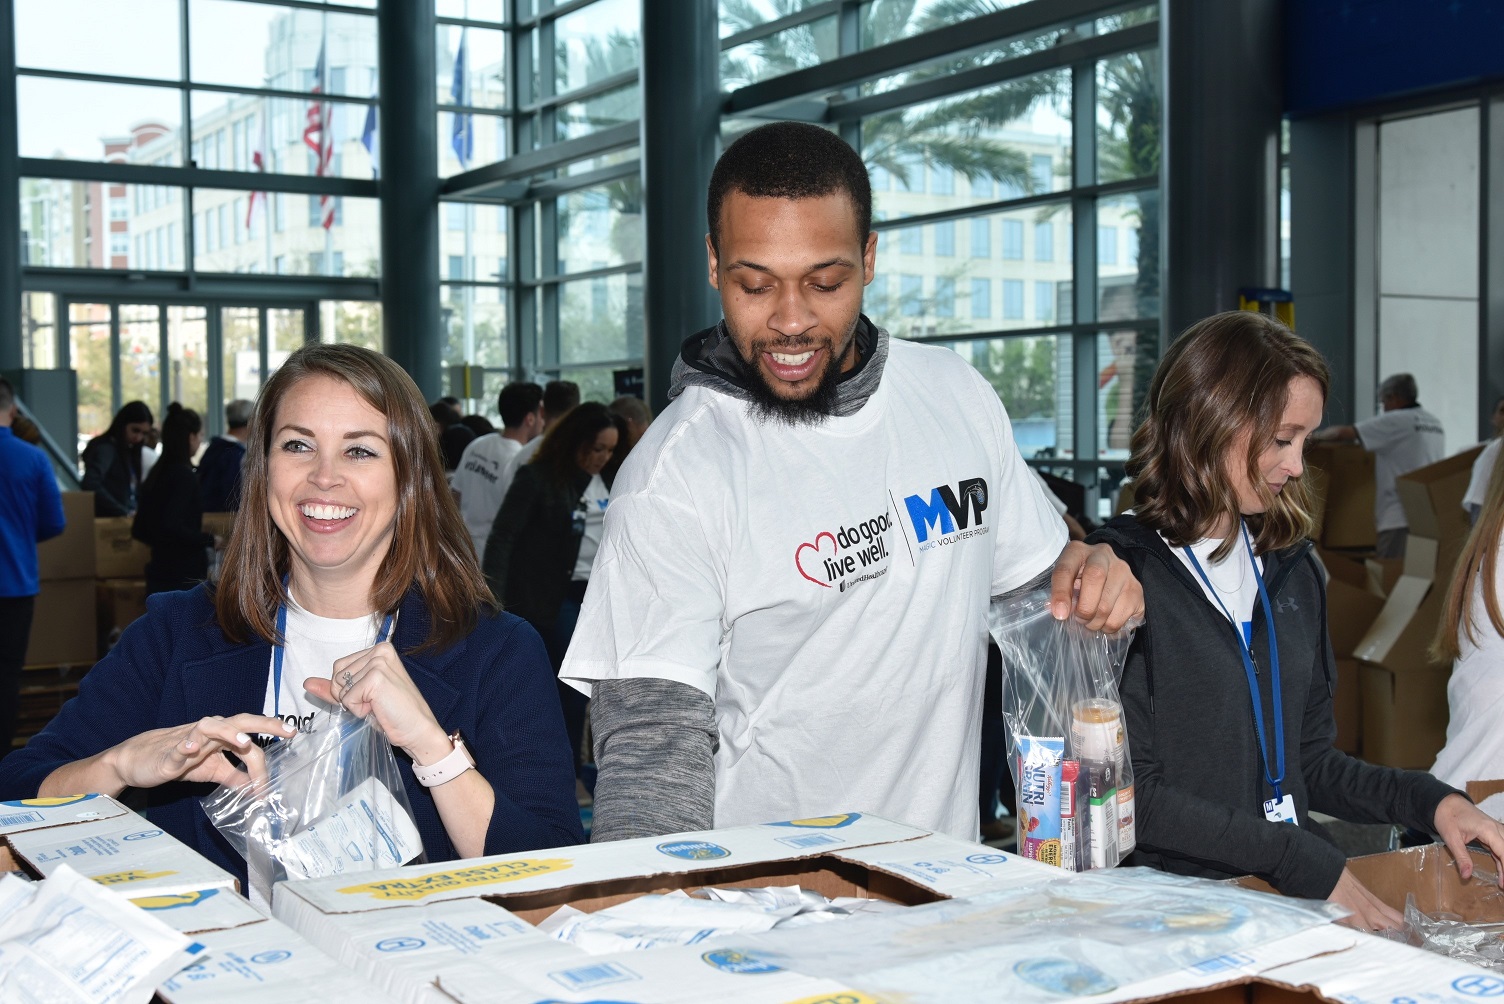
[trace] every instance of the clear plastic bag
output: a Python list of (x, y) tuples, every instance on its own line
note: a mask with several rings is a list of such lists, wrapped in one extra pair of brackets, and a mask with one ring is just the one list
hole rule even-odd
[(273, 885), (281, 880), (308, 878), (398, 866), (423, 859), (423, 848), (392, 746), (372, 718), (361, 719), (340, 707), (332, 712), (316, 714), (311, 730), (274, 744), (265, 751), (267, 778), (250, 780), (238, 786), (223, 785), (200, 802), (210, 820), (247, 861), (251, 900), (269, 904)]
[(1131, 852), (1136, 843), (1133, 776), (1118, 682), (1132, 635), (1131, 628), (1113, 636), (1087, 630), (1074, 616), (1058, 622), (1051, 613), (1048, 587), (993, 604), (991, 630), (1002, 653), (1003, 715), (1008, 727), (1009, 764), (1017, 791), (1018, 853), (1074, 872), (1114, 867)]
[[(1403, 927), (1379, 932), (1380, 937), (1467, 962), (1478, 967), (1504, 973), (1504, 925), (1467, 923), (1455, 914), (1438, 913), (1429, 915), (1418, 910), (1413, 893), (1406, 897)], [(1479, 880), (1492, 881), (1491, 877), (1478, 874)]]

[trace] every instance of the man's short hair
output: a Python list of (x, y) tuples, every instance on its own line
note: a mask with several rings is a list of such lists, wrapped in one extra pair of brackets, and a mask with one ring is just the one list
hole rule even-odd
[(859, 155), (835, 133), (815, 125), (796, 122), (775, 122), (753, 129), (730, 144), (718, 161), (711, 176), (707, 204), (708, 226), (712, 247), (720, 254), (721, 213), (724, 200), (732, 191), (759, 198), (799, 199), (818, 198), (837, 192), (848, 194), (856, 211), (860, 239), (864, 245), (871, 231), (872, 203), (869, 175)]
[(6, 379), (0, 376), (0, 412), (8, 411), (15, 405), (15, 395), (13, 385)]
[(574, 381), (556, 380), (546, 384), (543, 394), (543, 406), (546, 417), (551, 420), (558, 418), (579, 404), (581, 398), (579, 386)]
[(237, 399), (228, 402), (225, 408), (226, 421), (228, 429), (236, 429), (248, 426), (254, 406), (253, 401), (242, 399)]
[(498, 396), (498, 412), (506, 428), (516, 428), (522, 425), (529, 415), (537, 412), (543, 401), (544, 393), (543, 388), (535, 383), (524, 381), (515, 381), (504, 386)]
[(621, 396), (612, 401), (608, 407), (612, 413), (630, 422), (644, 427), (650, 424), (653, 416), (650, 408), (642, 399), (632, 396)]
[(1399, 373), (1385, 379), (1380, 386), (1379, 393), (1380, 399), (1391, 397), (1395, 398), (1407, 405), (1414, 405), (1418, 400), (1418, 389), (1416, 381), (1413, 375), (1408, 373)]

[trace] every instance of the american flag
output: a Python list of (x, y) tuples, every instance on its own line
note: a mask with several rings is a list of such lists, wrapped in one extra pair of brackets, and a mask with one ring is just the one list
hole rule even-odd
[[(332, 110), (329, 101), (319, 99), (324, 93), (325, 65), (325, 47), (322, 41), (315, 70), (312, 92), (315, 96), (308, 106), (307, 121), (303, 135), (304, 142), (315, 154), (315, 177), (326, 177), (332, 166), (334, 150), (334, 139), (331, 118)], [(324, 194), (319, 197), (321, 224), (326, 231), (333, 226), (335, 218), (335, 196)]]

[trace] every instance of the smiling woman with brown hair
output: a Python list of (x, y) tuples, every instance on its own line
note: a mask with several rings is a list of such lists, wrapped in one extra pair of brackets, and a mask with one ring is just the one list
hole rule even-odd
[(276, 741), (306, 727), (315, 713), (338, 702), (360, 717), (371, 715), (412, 764), (403, 781), (430, 861), (570, 844), (582, 839), (567, 745), (547, 655), (537, 634), (518, 617), (496, 612), (445, 478), (425, 405), (411, 378), (385, 356), (349, 345), (316, 345), (295, 352), (265, 386), (252, 419), (243, 498), (218, 587), (156, 596), (54, 721), (24, 748), (0, 763), (0, 799), (145, 788), (149, 815), (158, 825), (245, 880), (245, 864), (211, 826), (197, 802), (213, 785), (239, 777), (226, 752), (255, 767), (263, 757), (257, 735)]

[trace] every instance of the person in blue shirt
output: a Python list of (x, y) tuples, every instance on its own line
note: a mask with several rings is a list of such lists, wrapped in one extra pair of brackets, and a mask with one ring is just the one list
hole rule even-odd
[(0, 377), (0, 470), (5, 473), (0, 479), (0, 759), (10, 751), (18, 711), (21, 670), (28, 644), (36, 596), (40, 591), (37, 543), (61, 534), (65, 526), (60, 493), (49, 462), (42, 450), (17, 438), (11, 427), (17, 413), (13, 386)]
[(209, 443), (199, 460), (197, 470), (203, 513), (233, 512), (238, 509), (242, 467), (249, 433), (249, 422), (254, 405), (250, 400), (238, 399), (227, 403), (225, 410), (227, 432)]

